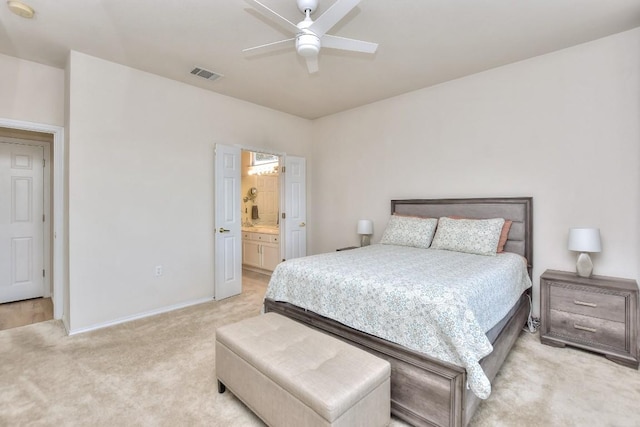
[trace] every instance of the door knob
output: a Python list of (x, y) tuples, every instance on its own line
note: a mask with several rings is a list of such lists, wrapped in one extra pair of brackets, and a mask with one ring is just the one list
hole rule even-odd
[(306, 223), (305, 222), (301, 222), (299, 225), (299, 227), (305, 227), (306, 225)]
[(226, 229), (225, 229), (221, 227), (219, 230), (220, 233), (230, 232), (230, 230)]

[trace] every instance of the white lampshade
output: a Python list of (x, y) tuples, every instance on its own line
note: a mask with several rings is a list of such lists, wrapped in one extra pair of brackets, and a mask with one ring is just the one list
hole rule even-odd
[(361, 235), (369, 235), (373, 234), (373, 222), (370, 220), (365, 220), (367, 219), (363, 220), (359, 220), (358, 223), (357, 229), (357, 233)]
[(601, 243), (600, 232), (598, 228), (569, 228), (568, 249), (572, 251), (584, 252), (588, 252), (592, 253), (597, 252), (601, 252)]

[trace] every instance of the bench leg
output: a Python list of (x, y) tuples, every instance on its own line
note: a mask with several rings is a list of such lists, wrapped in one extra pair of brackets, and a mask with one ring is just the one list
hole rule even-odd
[(218, 392), (220, 393), (224, 393), (226, 390), (226, 386), (219, 380), (217, 381), (218, 387)]

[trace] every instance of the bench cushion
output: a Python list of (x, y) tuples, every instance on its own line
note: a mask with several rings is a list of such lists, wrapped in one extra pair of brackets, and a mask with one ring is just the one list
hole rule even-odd
[(216, 340), (282, 388), (302, 402), (327, 421), (332, 422), (386, 381), (388, 382), (390, 374), (390, 366), (388, 362), (355, 347), (275, 313), (269, 313), (218, 328), (216, 332)]

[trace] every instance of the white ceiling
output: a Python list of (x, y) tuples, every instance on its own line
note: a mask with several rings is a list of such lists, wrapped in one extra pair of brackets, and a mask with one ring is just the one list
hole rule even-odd
[[(37, 11), (31, 21), (14, 15), (3, 4), (0, 8), (0, 53), (57, 67), (64, 68), (68, 51), (74, 50), (302, 117), (312, 119), (588, 41), (640, 26), (640, 0), (364, 0), (331, 30), (330, 34), (380, 43), (376, 54), (370, 55), (323, 49), (319, 58), (320, 72), (309, 75), (304, 62), (293, 49), (246, 57), (241, 49), (287, 38), (288, 34), (258, 13), (244, 0), (23, 0)], [(303, 20), (294, 0), (260, 0), (294, 23)], [(188, 74), (195, 65), (225, 75), (212, 82)], [(321, 0), (318, 10), (312, 17), (316, 18), (336, 0)]]

